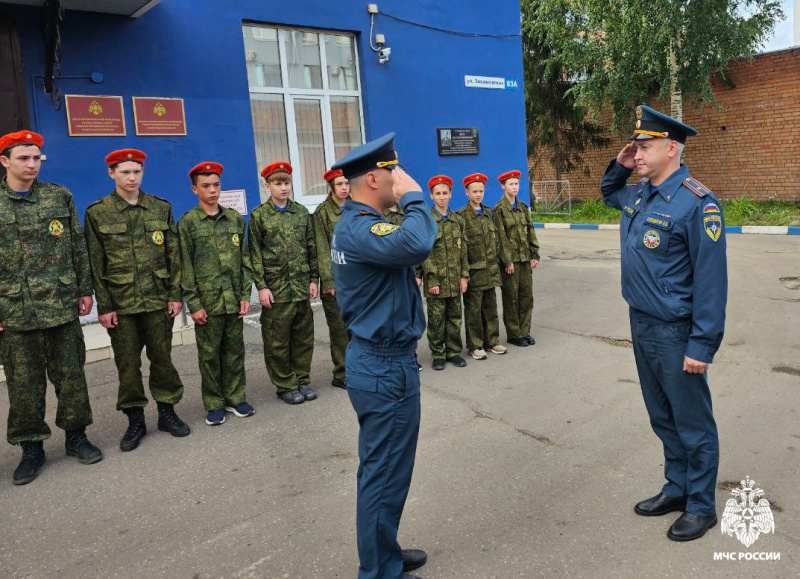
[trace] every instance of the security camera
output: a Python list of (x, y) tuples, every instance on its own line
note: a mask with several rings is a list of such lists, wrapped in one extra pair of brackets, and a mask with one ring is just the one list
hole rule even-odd
[(378, 50), (379, 64), (383, 64), (390, 61), (391, 48), (390, 47), (386, 47)]

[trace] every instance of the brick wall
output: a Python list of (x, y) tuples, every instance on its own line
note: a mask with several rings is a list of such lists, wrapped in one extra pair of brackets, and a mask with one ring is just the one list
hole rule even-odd
[[(713, 86), (719, 108), (711, 104), (699, 109), (686, 102), (684, 106), (684, 122), (700, 131), (698, 136), (687, 140), (685, 158), (692, 174), (723, 199), (746, 195), (759, 200), (773, 199), (800, 202), (800, 47), (756, 56), (752, 62), (740, 61), (730, 64), (729, 75), (736, 88), (730, 88), (722, 79), (714, 79)], [(584, 155), (591, 173), (587, 177), (583, 171), (566, 172), (561, 179), (570, 179), (573, 201), (600, 196), (599, 183), (609, 162), (628, 141), (612, 133), (613, 141), (609, 147), (590, 150)], [(548, 180), (556, 178), (545, 153), (544, 160), (531, 168), (531, 179)], [(667, 108), (654, 106), (668, 113)]]

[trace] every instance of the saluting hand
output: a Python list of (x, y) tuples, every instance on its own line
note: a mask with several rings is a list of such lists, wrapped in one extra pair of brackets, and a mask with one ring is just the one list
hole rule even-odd
[(699, 361), (693, 359), (685, 355), (684, 360), (683, 370), (688, 373), (692, 373), (701, 374), (707, 372), (710, 364)]
[(78, 302), (79, 316), (83, 316), (88, 315), (91, 311), (93, 303), (93, 299), (92, 296), (80, 296)]
[(412, 191), (423, 191), (417, 182), (400, 167), (396, 166), (391, 172), (393, 181), (393, 193), (398, 202), (405, 193)]
[(637, 152), (637, 146), (634, 140), (624, 147), (618, 155), (616, 160), (619, 164), (628, 169), (633, 169), (636, 167), (635, 156)]

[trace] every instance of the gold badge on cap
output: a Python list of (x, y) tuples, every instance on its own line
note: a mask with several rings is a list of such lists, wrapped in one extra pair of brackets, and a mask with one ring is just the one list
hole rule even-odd
[(53, 219), (49, 224), (48, 228), (50, 233), (54, 236), (58, 236), (62, 235), (64, 231), (64, 227), (62, 223), (57, 219)]
[(211, 168), (211, 166), (210, 165), (206, 165), (206, 170), (210, 170)]
[(636, 118), (638, 119), (642, 119), (643, 115), (643, 110), (641, 106), (637, 106), (636, 111), (635, 109)]
[(164, 236), (163, 231), (159, 230), (153, 232), (152, 237), (154, 244), (159, 245), (163, 245), (164, 241)]
[(128, 153), (127, 156), (128, 159), (130, 159), (134, 156), (130, 153)]
[(30, 133), (26, 135), (27, 140), (28, 139), (31, 139), (32, 137), (32, 136)]

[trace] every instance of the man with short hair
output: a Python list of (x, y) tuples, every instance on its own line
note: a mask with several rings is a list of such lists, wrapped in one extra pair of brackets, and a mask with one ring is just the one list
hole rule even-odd
[(249, 310), (253, 280), (244, 219), (237, 211), (220, 206), (221, 178), (224, 168), (221, 164), (206, 160), (189, 171), (193, 193), (198, 196), (198, 205), (180, 218), (178, 225), (181, 253), (181, 284), (183, 296), (195, 325), (203, 404), (207, 413), (206, 424), (217, 427), (225, 422), (225, 413), (229, 412), (241, 418), (252, 416), (256, 410), (246, 401), (245, 349), (243, 337), (243, 319)]
[[(398, 527), (412, 478), (420, 420), (420, 384), (415, 352), (417, 342), (426, 328), (421, 298), (415, 277), (415, 265), (424, 261), (430, 253), (436, 237), (437, 227), (417, 183), (399, 167), (394, 146), (394, 132), (355, 149), (334, 165), (351, 182), (351, 197), (334, 231), (331, 253), (338, 304), (351, 336), (346, 356), (348, 394), (359, 421), (359, 467), (357, 477), (357, 540), (360, 563), (359, 579), (387, 579), (414, 578), (406, 573), (425, 565), (428, 556), (421, 550), (402, 550), (397, 541)], [(399, 202), (406, 216), (400, 227), (383, 217), (386, 210)]]
[[(688, 541), (700, 538), (716, 524), (715, 495), (719, 456), (719, 444), (706, 373), (723, 339), (727, 293), (726, 244), (722, 211), (718, 201), (704, 185), (690, 176), (688, 168), (680, 163), (686, 138), (698, 134), (695, 129), (644, 105), (635, 108), (636, 127), (630, 142), (609, 165), (600, 187), (606, 204), (622, 211), (621, 238), (622, 295), (630, 306), (631, 333), (642, 393), (652, 428), (663, 443), (665, 484), (659, 494), (638, 503), (633, 510), (641, 516), (658, 516), (677, 511), (684, 511), (666, 533), (672, 541)], [(638, 185), (626, 185), (634, 167), (642, 179)]]
[(115, 150), (105, 157), (109, 176), (116, 185), (112, 192), (89, 206), (86, 211), (86, 235), (98, 307), (99, 321), (109, 334), (119, 377), (117, 409), (128, 415), (128, 427), (120, 442), (122, 452), (135, 450), (146, 433), (144, 408), (148, 401), (144, 391), (141, 370), (141, 352), (144, 347), (150, 363), (149, 389), (158, 406), (158, 429), (179, 438), (190, 435), (190, 428), (175, 413), (174, 407), (183, 397), (183, 385), (171, 359), (173, 321), (183, 308), (180, 287), (180, 248), (171, 205), (166, 199), (147, 194), (140, 187), (144, 173), (145, 153), (134, 149)]
[(92, 413), (84, 371), (85, 345), (79, 317), (90, 313), (92, 306), (92, 280), (83, 232), (71, 194), (64, 186), (37, 181), (41, 165), (42, 136), (30, 131), (21, 131), (0, 137), (0, 162), (8, 173), (0, 183), (0, 245), (5, 253), (0, 263), (0, 355), (4, 368), (10, 405), (7, 436), (9, 443), (22, 446), (23, 456), (13, 476), (14, 485), (25, 485), (36, 478), (45, 461), (43, 442), (52, 433), (45, 420), (45, 402), (48, 376), (53, 383), (58, 401), (56, 425), (64, 430), (66, 455), (77, 457), (81, 463), (90, 464), (103, 460), (102, 452), (88, 441), (84, 429), (92, 423)]

